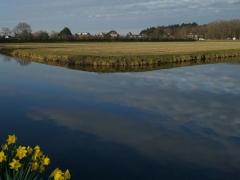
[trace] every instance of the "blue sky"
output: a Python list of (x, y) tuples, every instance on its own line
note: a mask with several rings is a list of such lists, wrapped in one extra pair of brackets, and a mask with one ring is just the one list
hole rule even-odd
[(0, 28), (5, 27), (12, 29), (20, 22), (25, 22), (31, 25), (33, 32), (40, 30), (44, 30), (49, 32), (53, 31), (60, 32), (64, 27), (68, 27), (72, 33), (81, 32), (89, 32), (92, 34), (96, 34), (100, 32), (107, 32), (111, 30), (115, 30), (121, 34), (125, 34), (130, 31), (138, 34), (141, 30), (158, 25), (162, 25), (177, 24), (197, 22), (199, 24), (205, 24), (215, 20), (220, 20), (240, 19), (240, 0), (114, 0), (46, 0), (36, 0), (32, 1), (28, 0), (0, 0)]

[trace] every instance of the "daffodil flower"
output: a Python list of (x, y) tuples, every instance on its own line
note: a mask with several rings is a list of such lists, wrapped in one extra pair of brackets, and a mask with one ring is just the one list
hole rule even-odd
[(36, 170), (35, 171), (39, 168), (39, 164), (37, 162), (33, 162), (32, 165), (32, 170)]
[[(0, 166), (4, 167), (6, 163), (9, 164), (9, 165), (6, 172), (11, 174), (9, 174), (9, 178), (11, 179), (10, 175), (11, 176), (19, 178), (17, 176), (26, 170), (23, 168), (28, 168), (30, 164), (31, 166), (31, 171), (28, 171), (28, 173), (23, 175), (25, 176), (24, 179), (28, 179), (27, 178), (29, 174), (34, 175), (38, 175), (39, 173), (43, 173), (45, 170), (45, 166), (49, 165), (50, 163), (50, 159), (48, 156), (44, 155), (40, 148), (40, 146), (36, 145), (34, 149), (29, 146), (25, 147), (26, 146), (20, 146), (18, 147), (14, 145), (15, 146), (8, 146), (11, 144), (16, 143), (17, 138), (14, 133), (14, 135), (8, 135), (7, 143), (0, 145)], [(66, 180), (70, 179), (71, 176), (69, 170), (64, 171), (66, 172), (61, 171), (59, 168), (56, 168), (51, 174), (49, 177), (50, 179), (52, 178), (55, 180)], [(20, 166), (22, 169), (19, 170)], [(16, 157), (12, 159), (11, 157)], [(2, 162), (5, 161), (7, 162)]]
[(13, 159), (11, 163), (9, 163), (10, 167), (10, 169), (15, 169), (17, 172), (19, 167), (20, 168), (22, 166), (19, 162), (19, 160)]
[(26, 156), (27, 151), (26, 148), (27, 147), (18, 146), (20, 147), (16, 149), (17, 152), (16, 157), (20, 157), (18, 158), (21, 159)]
[(64, 174), (64, 178), (66, 179), (70, 179), (71, 177), (69, 170), (67, 169)]
[(6, 161), (6, 157), (3, 151), (1, 151), (0, 154), (0, 162), (5, 161)]
[(45, 170), (45, 168), (43, 164), (42, 164), (39, 169), (40, 173), (43, 173)]
[(58, 168), (56, 168), (52, 173), (50, 177), (54, 177), (54, 180), (60, 180), (64, 178), (63, 175), (65, 174)]
[(33, 150), (29, 145), (27, 148), (27, 150), (28, 154), (32, 154)]
[(7, 138), (8, 145), (16, 142), (17, 138), (15, 135), (16, 134), (12, 135), (8, 135), (8, 140)]
[(43, 166), (44, 165), (49, 165), (50, 163), (50, 158), (46, 157), (45, 159), (45, 155), (42, 159)]
[(8, 145), (6, 144), (3, 145), (3, 150), (8, 150)]

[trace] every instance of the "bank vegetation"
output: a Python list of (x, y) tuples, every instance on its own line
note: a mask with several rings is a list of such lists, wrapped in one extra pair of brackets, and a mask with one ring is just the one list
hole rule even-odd
[(133, 42), (129, 43), (119, 42), (115, 42), (77, 43), (70, 42), (66, 43), (0, 43), (0, 52), (4, 54), (25, 58), (35, 61), (42, 62), (53, 62), (66, 63), (70, 65), (76, 65), (107, 66), (134, 66), (157, 65), (169, 63), (192, 61), (202, 61), (210, 59), (221, 59), (240, 56), (240, 41), (197, 41), (193, 42)]

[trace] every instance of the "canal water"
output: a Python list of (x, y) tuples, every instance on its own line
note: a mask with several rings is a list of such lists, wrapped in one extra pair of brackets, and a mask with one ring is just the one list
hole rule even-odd
[(112, 179), (116, 180), (163, 179), (239, 179), (240, 175), (240, 65), (236, 63), (223, 63), (192, 66), (143, 72), (107, 73), (95, 73), (36, 63), (6, 56), (0, 54), (0, 143), (4, 143), (9, 134), (17, 134), (17, 145), (34, 146), (39, 145), (45, 154), (50, 157), (51, 163), (44, 174), (46, 178), (57, 167), (63, 170), (69, 169), (73, 179), (100, 180)]

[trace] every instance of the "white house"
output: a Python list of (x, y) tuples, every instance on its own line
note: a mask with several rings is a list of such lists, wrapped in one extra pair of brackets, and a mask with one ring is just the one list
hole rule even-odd
[(198, 38), (199, 36), (192, 33), (189, 33), (187, 36), (187, 38), (192, 39), (198, 40)]
[(83, 36), (90, 36), (90, 33), (88, 32), (82, 32), (80, 33), (76, 33), (76, 35)]
[(97, 35), (102, 37), (106, 35), (106, 33), (102, 32)]
[(118, 37), (118, 33), (114, 32), (111, 32), (109, 35), (112, 37)]
[(125, 36), (131, 39), (137, 39), (138, 38), (139, 39), (143, 37), (140, 35), (134, 35), (130, 32)]

